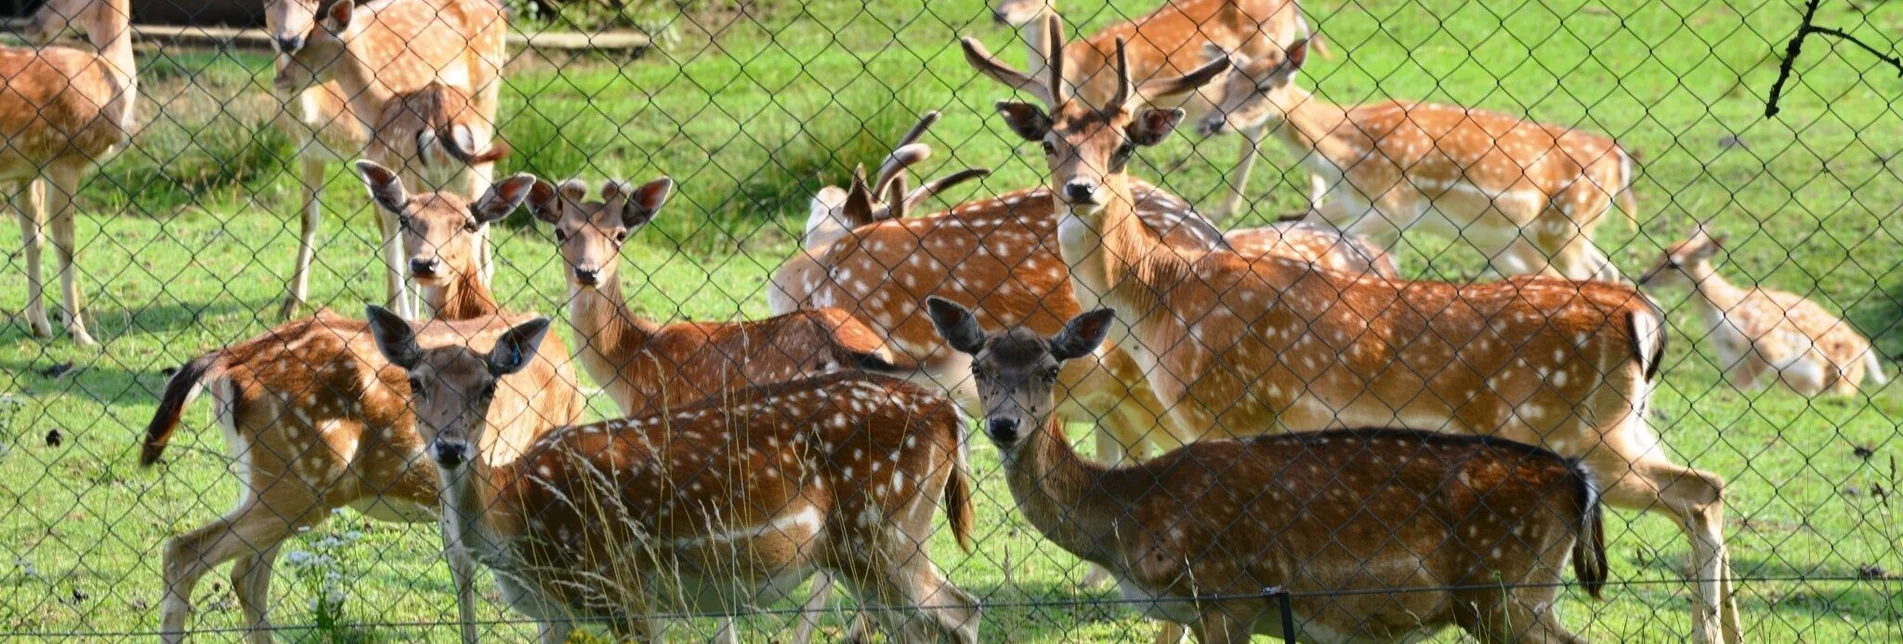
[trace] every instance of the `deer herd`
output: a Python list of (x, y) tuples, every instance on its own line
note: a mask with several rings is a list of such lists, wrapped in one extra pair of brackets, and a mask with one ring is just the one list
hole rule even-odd
[[(271, 571), (285, 540), (347, 506), (378, 520), (439, 523), (465, 641), (477, 639), (476, 571), (489, 569), (507, 607), (538, 622), (543, 642), (562, 642), (575, 624), (604, 623), (620, 638), (664, 639), (670, 610), (734, 615), (780, 600), (818, 573), (809, 610), (842, 583), (864, 608), (853, 632), (902, 641), (977, 641), (980, 600), (950, 583), (928, 544), (940, 509), (959, 547), (974, 547), (969, 418), (977, 417), (1025, 520), (1164, 626), (1157, 641), (1232, 642), (1291, 629), (1310, 641), (1415, 641), (1453, 625), (1483, 641), (1581, 641), (1558, 620), (1564, 570), (1596, 597), (1609, 577), (1601, 504), (1670, 516), (1689, 538), (1694, 640), (1739, 642), (1720, 476), (1674, 463), (1649, 422), (1666, 346), (1666, 315), (1593, 244), (1590, 233), (1613, 207), (1636, 224), (1635, 154), (1609, 137), (1465, 107), (1406, 102), (1332, 106), (1296, 82), (1318, 41), (1291, 0), (1183, 0), (1071, 44), (1050, 0), (1001, 0), (993, 14), (1019, 31), (1028, 64), (1014, 68), (970, 37), (960, 43), (972, 69), (1030, 100), (998, 100), (998, 124), (1044, 151), (1049, 182), (916, 215), (931, 198), (989, 171), (969, 168), (909, 188), (934, 112), (899, 140), (877, 171), (815, 194), (801, 248), (770, 277), (767, 320), (649, 321), (628, 306), (619, 253), (662, 209), (675, 186), (665, 177), (641, 185), (492, 177), (509, 149), (495, 128), (507, 18), (491, 0), (266, 1), (282, 91), (305, 165), (301, 242), (282, 314), (304, 307), (328, 163), (351, 160), (378, 213), (388, 299), (359, 319), (324, 310), (191, 360), (169, 380), (145, 437), (141, 464), (159, 463), (191, 400), (207, 389), (242, 491), (234, 510), (164, 546), (161, 629), (167, 642), (185, 638), (197, 580), (225, 562), (250, 641), (271, 641)], [(30, 34), (83, 30), (96, 52), (61, 46), (0, 49), (7, 76), (0, 125), (10, 142), (0, 164), (24, 233), (30, 331), (50, 337), (39, 258), (48, 203), (67, 332), (90, 345), (77, 284), (74, 197), (83, 174), (131, 140), (137, 88), (127, 0), (48, 0), (28, 24)], [(1745, 388), (1776, 381), (1803, 395), (1854, 393), (1885, 381), (1871, 343), (1822, 307), (1788, 292), (1733, 286), (1711, 266), (1726, 237), (1702, 225), (1642, 276), (1640, 285), (1686, 284), (1731, 382)], [(1202, 134), (1243, 133), (1243, 153), (1216, 214), (1238, 213), (1260, 143), (1279, 139), (1298, 155), (1311, 180), (1305, 219), (1225, 232), (1188, 203), (1133, 173), (1135, 156), (1165, 140), (1188, 119)], [(548, 318), (504, 311), (493, 291), (489, 227), (524, 206), (552, 235), (577, 362), (600, 389), (584, 389)], [(1402, 278), (1393, 253), (1404, 230), (1452, 237), (1481, 249), (1500, 279), (1462, 285)], [(1096, 423), (1100, 464), (1077, 455), (1064, 423)], [(603, 392), (623, 418), (584, 423), (591, 393)], [(1291, 624), (1264, 589), (1288, 591)], [(795, 640), (815, 634), (810, 610)]]

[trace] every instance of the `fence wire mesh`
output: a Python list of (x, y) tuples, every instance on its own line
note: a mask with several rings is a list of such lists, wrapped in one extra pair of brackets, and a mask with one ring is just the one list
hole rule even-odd
[(1895, 510), (1903, 348), (1903, 198), (1899, 4), (1861, 0), (1165, 0), (580, 1), (524, 0), (47, 1), (15, 4), (0, 57), (0, 170), (20, 232), (6, 231), (0, 310), (0, 638), (41, 640), (543, 641), (1168, 641), (1300, 636), (1304, 641), (1903, 641), (1903, 525)]

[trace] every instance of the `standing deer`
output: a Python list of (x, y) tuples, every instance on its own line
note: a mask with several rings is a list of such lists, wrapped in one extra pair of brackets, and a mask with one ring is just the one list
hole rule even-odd
[[(1190, 626), (1203, 644), (1247, 642), (1252, 634), (1279, 634), (1289, 625), (1315, 641), (1414, 641), (1456, 624), (1482, 642), (1582, 642), (1558, 622), (1556, 601), (1569, 555), (1579, 583), (1597, 598), (1608, 574), (1598, 495), (1583, 465), (1539, 448), (1495, 438), (1446, 436), (1429, 432), (1365, 429), (1199, 442), (1134, 465), (1106, 467), (1078, 457), (1052, 412), (1062, 363), (1090, 355), (1108, 332), (1115, 313), (1105, 308), (1080, 315), (1050, 338), (1018, 326), (986, 335), (971, 312), (945, 299), (928, 300), (930, 315), (949, 345), (970, 356), (983, 400), (985, 432), (998, 447), (1006, 479), (1022, 513), (1046, 538), (1080, 558), (1111, 570), (1125, 599), (1141, 603), (1151, 616)], [(1295, 625), (1282, 624), (1276, 601), (1261, 594), (1269, 586), (1291, 593)]]
[[(1241, 426), (1311, 432), (1330, 428), (1400, 426), (1485, 435), (1541, 446), (1585, 461), (1612, 505), (1670, 514), (1690, 535), (1694, 576), (1694, 636), (1701, 642), (1736, 641), (1739, 631), (1723, 537), (1723, 482), (1718, 476), (1672, 463), (1645, 420), (1665, 341), (1663, 314), (1649, 299), (1626, 285), (1533, 277), (1475, 285), (1380, 280), (1318, 270), (1307, 263), (1278, 258), (1248, 258), (1226, 250), (1197, 251), (1170, 245), (1137, 218), (1127, 166), (1137, 149), (1162, 143), (1184, 116), (1182, 110), (1138, 109), (1143, 97), (1188, 92), (1227, 70), (1226, 58), (1183, 76), (1137, 84), (1121, 63), (1116, 98), (1106, 110), (1072, 100), (1056, 73), (1043, 85), (985, 55), (973, 40), (965, 39), (966, 58), (979, 72), (1035, 94), (1049, 107), (1003, 100), (996, 107), (1014, 133), (1044, 145), (1058, 206), (1066, 213), (1058, 228), (1059, 249), (1082, 305), (1119, 311), (1111, 338), (1133, 355), (1176, 424), (1206, 434)], [(1053, 50), (1061, 49), (1061, 34), (1052, 32)]]
[[(312, 96), (332, 87), (349, 101), (347, 115), (356, 117), (373, 142), (368, 150), (379, 163), (394, 168), (415, 187), (434, 191), (459, 179), (469, 181), (467, 194), (473, 195), (489, 183), (494, 161), (507, 149), (490, 143), (499, 96), (507, 24), (499, 6), (488, 0), (391, 0), (364, 5), (347, 2), (332, 2), (278, 68), (275, 86), (282, 96)], [(407, 317), (417, 313), (403, 279), (396, 221), (379, 216), (387, 293), (393, 306)], [(295, 290), (307, 281), (310, 240), (316, 229), (315, 203), (307, 203), (305, 231), (287, 310), (294, 311), (304, 294)], [(486, 227), (479, 273), (487, 285), (491, 273)], [(430, 167), (428, 160), (445, 157), (459, 161)]]
[(1710, 260), (1725, 246), (1726, 234), (1711, 234), (1708, 224), (1700, 224), (1687, 240), (1669, 246), (1656, 264), (1641, 277), (1639, 284), (1647, 287), (1690, 286), (1692, 308), (1700, 317), (1717, 357), (1719, 369), (1733, 386), (1745, 390), (1755, 389), (1770, 378), (1807, 397), (1828, 393), (1851, 395), (1862, 389), (1866, 374), (1877, 388), (1888, 382), (1872, 344), (1849, 324), (1812, 301), (1795, 294), (1760, 287), (1744, 288), (1733, 285), (1715, 270)]
[(24, 249), (27, 294), (24, 315), (31, 334), (50, 339), (54, 334), (44, 305), (43, 250), (46, 230), (50, 229), (58, 265), (64, 327), (77, 345), (97, 345), (85, 326), (77, 267), (76, 198), (82, 177), (130, 141), (135, 125), (134, 107), (137, 101), (136, 65), (131, 39), (129, 0), (49, 0), (33, 13), (22, 31), (40, 43), (48, 43), (72, 28), (83, 32), (95, 51), (62, 46), (0, 47), (0, 136), (7, 142), (0, 154), (0, 179), (19, 218)]
[[(1128, 58), (1138, 82), (1186, 73), (1205, 64), (1204, 47), (1215, 47), (1261, 54), (1279, 50), (1311, 34), (1295, 0), (1167, 0), (1156, 11), (1133, 20), (1114, 24), (1062, 50), (1067, 88), (1088, 103), (1101, 106), (1109, 102), (1115, 89), (1115, 41), (1120, 38), (1128, 42)], [(1002, 0), (993, 7), (994, 19), (1017, 30), (1027, 52), (1027, 71), (1031, 78), (1040, 78), (1049, 72), (1048, 33), (1062, 28), (1054, 0)], [(1230, 173), (1225, 199), (1209, 213), (1218, 220), (1231, 217), (1244, 209), (1245, 189), (1260, 152), (1263, 128), (1244, 129), (1245, 139), (1236, 165)], [(1196, 117), (1214, 111), (1221, 97), (1213, 94), (1190, 93), (1166, 98), (1155, 107), (1183, 107)], [(1323, 185), (1319, 176), (1311, 175), (1311, 204), (1318, 200)]]
[[(229, 514), (167, 542), (163, 557), (162, 631), (167, 641), (182, 641), (197, 580), (212, 569), (233, 560), (231, 579), (250, 642), (272, 641), (267, 612), (271, 574), (281, 543), (302, 528), (312, 527), (342, 507), (353, 507), (378, 520), (408, 522), (433, 521), (438, 486), (433, 469), (410, 467), (424, 447), (405, 408), (409, 393), (404, 379), (378, 354), (364, 321), (347, 319), (326, 310), (190, 361), (170, 379), (146, 434), (140, 463), (147, 468), (159, 461), (186, 407), (203, 387), (212, 390), (217, 420), (241, 482), (240, 502)], [(416, 271), (432, 309), (447, 318), (424, 326), (420, 334), (427, 347), (449, 342), (491, 342), (519, 318), (501, 316), (477, 275), (477, 242), (471, 219), (494, 221), (508, 214), (526, 198), (534, 178), (518, 177), (499, 183), (473, 205), (452, 192), (407, 196), (391, 170), (365, 162), (359, 168), (375, 201), (405, 220), (405, 245), (411, 249), (412, 265), (429, 264), (429, 271)], [(560, 341), (551, 341), (530, 369), (511, 377), (526, 384), (502, 396), (512, 403), (492, 408), (497, 429), (489, 437), (499, 458), (516, 454), (545, 427), (578, 421), (585, 408)], [(465, 615), (474, 608), (466, 562), (451, 560)]]
[(1393, 252), (1403, 230), (1419, 230), (1471, 244), (1502, 274), (1540, 273), (1582, 279), (1620, 280), (1617, 267), (1591, 243), (1591, 233), (1615, 203), (1636, 228), (1632, 156), (1611, 138), (1487, 111), (1457, 106), (1393, 101), (1355, 106), (1333, 106), (1292, 83), (1307, 59), (1309, 44), (1301, 40), (1282, 52), (1242, 53), (1212, 46), (1207, 53), (1214, 59), (1228, 58), (1236, 66), (1225, 82), (1219, 107), (1204, 118), (1200, 128), (1209, 135), (1229, 130), (1274, 132), (1328, 186), (1313, 218), (1368, 237)]
[(486, 448), (488, 417), (509, 376), (527, 364), (548, 329), (546, 318), (515, 327), (490, 349), (472, 346), (420, 347), (408, 322), (372, 306), (370, 315), (378, 346), (388, 360), (409, 372), (418, 425), (440, 474), (448, 549), (465, 552), (491, 569), (509, 606), (539, 621), (543, 643), (564, 642), (573, 617), (615, 616), (616, 631), (651, 639), (650, 616), (675, 602), (689, 610), (738, 610), (740, 603), (769, 603), (818, 570), (827, 570), (879, 605), (905, 614), (879, 613), (895, 642), (977, 641), (977, 602), (945, 580), (928, 555), (934, 510), (941, 501), (960, 545), (969, 548), (971, 495), (959, 444), (962, 419), (950, 400), (904, 381), (858, 374), (836, 374), (796, 382), (731, 390), (701, 401), (612, 421), (554, 429), (518, 455), (498, 459)]

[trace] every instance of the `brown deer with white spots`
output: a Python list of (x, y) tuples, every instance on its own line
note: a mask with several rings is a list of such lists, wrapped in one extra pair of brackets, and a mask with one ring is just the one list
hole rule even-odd
[(1404, 230), (1417, 230), (1470, 244), (1486, 256), (1492, 269), (1507, 275), (1536, 273), (1580, 279), (1620, 280), (1618, 269), (1592, 242), (1591, 234), (1614, 205), (1637, 227), (1632, 155), (1609, 137), (1462, 106), (1393, 101), (1353, 106), (1332, 105), (1293, 84), (1307, 57), (1310, 44), (1299, 40), (1285, 51), (1243, 52), (1212, 45), (1205, 54), (1214, 59), (1228, 58), (1236, 65), (1222, 84), (1220, 104), (1200, 122), (1204, 133), (1268, 131), (1280, 138), (1327, 187), (1314, 218), (1365, 236), (1392, 252)]
[[(1106, 105), (1115, 90), (1114, 46), (1119, 38), (1128, 42), (1127, 55), (1134, 77), (1141, 81), (1187, 73), (1207, 63), (1202, 53), (1205, 46), (1259, 53), (1277, 51), (1311, 34), (1295, 0), (1170, 0), (1151, 13), (1129, 21), (1113, 24), (1062, 49), (1060, 72), (1071, 92), (1093, 105)], [(993, 5), (994, 20), (1017, 29), (1027, 52), (1026, 70), (1032, 79), (1042, 77), (1050, 71), (1049, 33), (1063, 28), (1053, 0), (1001, 0)], [(1227, 177), (1228, 190), (1222, 203), (1208, 212), (1215, 219), (1226, 219), (1244, 210), (1244, 191), (1259, 155), (1263, 129), (1248, 129), (1237, 164)], [(1159, 98), (1156, 107), (1182, 107), (1195, 116), (1214, 111), (1220, 96), (1195, 92)], [(1319, 178), (1312, 178), (1311, 183), (1319, 187)]]
[[(1048, 107), (1003, 100), (997, 108), (1013, 132), (1044, 145), (1059, 208), (1065, 212), (1057, 237), (1077, 295), (1087, 308), (1110, 307), (1120, 314), (1110, 337), (1133, 356), (1176, 424), (1207, 435), (1238, 427), (1308, 431), (1345, 427), (1403, 427), (1496, 436), (1584, 459), (1613, 506), (1667, 513), (1690, 534), (1694, 576), (1694, 636), (1701, 642), (1735, 641), (1739, 631), (1723, 534), (1723, 482), (1718, 476), (1671, 463), (1646, 417), (1665, 342), (1664, 314), (1646, 297), (1627, 285), (1533, 277), (1473, 285), (1385, 280), (1319, 270), (1304, 262), (1183, 248), (1166, 242), (1136, 217), (1128, 164), (1138, 148), (1162, 143), (1184, 116), (1180, 110), (1136, 109), (1136, 95), (1187, 92), (1226, 71), (1226, 58), (1184, 76), (1135, 84), (1126, 70), (1112, 107), (1100, 110), (1068, 98), (1061, 83), (1029, 84)], [(989, 58), (967, 38), (966, 57), (980, 72), (1026, 87), (1023, 74)]]
[(810, 201), (808, 221), (802, 239), (803, 247), (810, 250), (825, 249), (856, 228), (887, 219), (904, 219), (909, 211), (933, 196), (962, 183), (990, 175), (990, 169), (968, 168), (925, 183), (915, 190), (907, 190), (907, 169), (931, 157), (930, 147), (918, 141), (941, 117), (937, 111), (927, 112), (901, 139), (881, 165), (875, 180), (867, 183), (863, 166), (856, 168), (851, 187), (825, 186)]
[[(1190, 626), (1203, 644), (1247, 642), (1252, 634), (1282, 634), (1278, 601), (1261, 593), (1274, 586), (1290, 593), (1299, 638), (1316, 641), (1415, 641), (1455, 624), (1482, 642), (1583, 642), (1558, 623), (1556, 602), (1569, 557), (1580, 584), (1597, 598), (1608, 574), (1598, 494), (1584, 466), (1540, 448), (1495, 438), (1450, 436), (1418, 431), (1363, 429), (1198, 442), (1135, 465), (1109, 468), (1078, 457), (1053, 414), (1062, 364), (1091, 354), (1108, 332), (1115, 313), (1105, 308), (1078, 316), (1052, 337), (1016, 327), (986, 335), (970, 310), (933, 297), (929, 312), (950, 346), (970, 355), (983, 400), (985, 432), (1000, 450), (1005, 477), (1022, 513), (1045, 537), (1074, 555), (1111, 571), (1126, 599), (1140, 603), (1150, 616)], [(1158, 642), (1177, 642), (1180, 634), (1167, 631)]]
[[(500, 70), (504, 61), (507, 23), (499, 5), (488, 0), (390, 0), (368, 4), (333, 2), (310, 22), (308, 31), (278, 65), (275, 86), (281, 96), (324, 97), (331, 87), (348, 101), (348, 109), (336, 118), (355, 117), (369, 137), (368, 153), (381, 164), (397, 169), (411, 187), (427, 191), (456, 189), (473, 196), (489, 184), (495, 160), (507, 149), (492, 142), (500, 89)], [(380, 216), (386, 288), (392, 305), (409, 318), (417, 313), (403, 278), (396, 221)], [(295, 311), (302, 298), (319, 213), (314, 203), (307, 203), (304, 233), (286, 311)], [(491, 273), (486, 227), (479, 273), (486, 285)], [(306, 114), (322, 111), (319, 105), (306, 105)], [(432, 159), (446, 161), (432, 167)]]
[(372, 327), (385, 358), (409, 372), (418, 426), (444, 483), (442, 496), (448, 549), (465, 552), (492, 570), (506, 604), (539, 621), (543, 643), (565, 642), (574, 617), (611, 617), (618, 634), (655, 638), (651, 614), (672, 610), (736, 611), (744, 604), (770, 604), (819, 569), (843, 580), (873, 605), (894, 642), (976, 641), (978, 613), (975, 600), (943, 579), (926, 546), (941, 501), (959, 545), (969, 549), (972, 516), (971, 493), (960, 445), (963, 420), (952, 402), (930, 390), (895, 379), (862, 374), (836, 374), (788, 383), (732, 390), (704, 400), (614, 421), (558, 428), (542, 436), (523, 453), (499, 459), (487, 449), (488, 419), (511, 374), (529, 362), (549, 325), (544, 318), (511, 329), (490, 349), (478, 346), (421, 347), (410, 324), (373, 306)]
[[(239, 504), (224, 516), (169, 541), (163, 553), (162, 631), (169, 642), (183, 639), (196, 581), (212, 569), (232, 560), (231, 580), (250, 642), (270, 642), (269, 583), (281, 543), (302, 528), (312, 527), (343, 507), (353, 507), (378, 520), (408, 522), (433, 521), (438, 485), (433, 468), (411, 468), (423, 448), (406, 407), (409, 392), (404, 378), (378, 354), (365, 322), (323, 311), (189, 361), (169, 382), (143, 441), (142, 466), (158, 463), (187, 406), (205, 387), (214, 394), (214, 413), (241, 482)], [(500, 183), (473, 205), (452, 192), (405, 196), (392, 171), (365, 162), (360, 169), (375, 200), (405, 220), (405, 240), (418, 274), (432, 309), (447, 318), (422, 326), (423, 345), (493, 342), (511, 324), (528, 318), (499, 316), (492, 297), (477, 277), (475, 219), (495, 221), (525, 200), (534, 178), (518, 177)], [(515, 375), (493, 411), (492, 454), (502, 458), (520, 452), (541, 430), (579, 420), (585, 408), (561, 342), (551, 341), (529, 369)], [(451, 560), (459, 588), (470, 588), (468, 565)], [(466, 611), (473, 609), (473, 595), (460, 598)]]
[(136, 128), (134, 110), (138, 93), (128, 0), (49, 0), (31, 15), (21, 31), (39, 43), (49, 43), (71, 29), (83, 32), (92, 50), (64, 46), (0, 47), (0, 137), (7, 142), (0, 154), (0, 187), (5, 189), (21, 225), (27, 292), (24, 314), (30, 333), (48, 339), (54, 335), (44, 304), (43, 253), (46, 233), (50, 230), (58, 266), (64, 328), (77, 345), (97, 345), (84, 324), (83, 302), (77, 269), (76, 206), (74, 202), (82, 177), (128, 142)]
[(1718, 359), (1718, 367), (1732, 385), (1747, 391), (1776, 380), (1804, 397), (1826, 394), (1852, 395), (1863, 389), (1866, 376), (1877, 389), (1887, 382), (1878, 357), (1870, 342), (1843, 319), (1799, 295), (1767, 288), (1735, 286), (1716, 271), (1711, 262), (1727, 241), (1727, 234), (1712, 234), (1706, 224), (1701, 224), (1687, 240), (1669, 246), (1663, 256), (1639, 280), (1646, 287), (1689, 286), (1693, 294), (1689, 304), (1700, 319)]

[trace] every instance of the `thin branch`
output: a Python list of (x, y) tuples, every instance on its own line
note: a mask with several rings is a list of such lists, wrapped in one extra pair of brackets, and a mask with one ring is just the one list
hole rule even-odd
[(1899, 77), (1903, 77), (1903, 59), (1883, 52), (1840, 29), (1816, 26), (1813, 22), (1822, 0), (1808, 0), (1804, 17), (1799, 28), (1787, 46), (1786, 54), (1780, 64), (1779, 74), (1771, 89), (1765, 112), (1765, 118), (1772, 118), (1780, 112), (1779, 101), (1785, 86), (1792, 74), (1794, 65), (1801, 53), (1804, 40), (1812, 35), (1829, 36), (1855, 44), (1884, 62), (1899, 69)]

